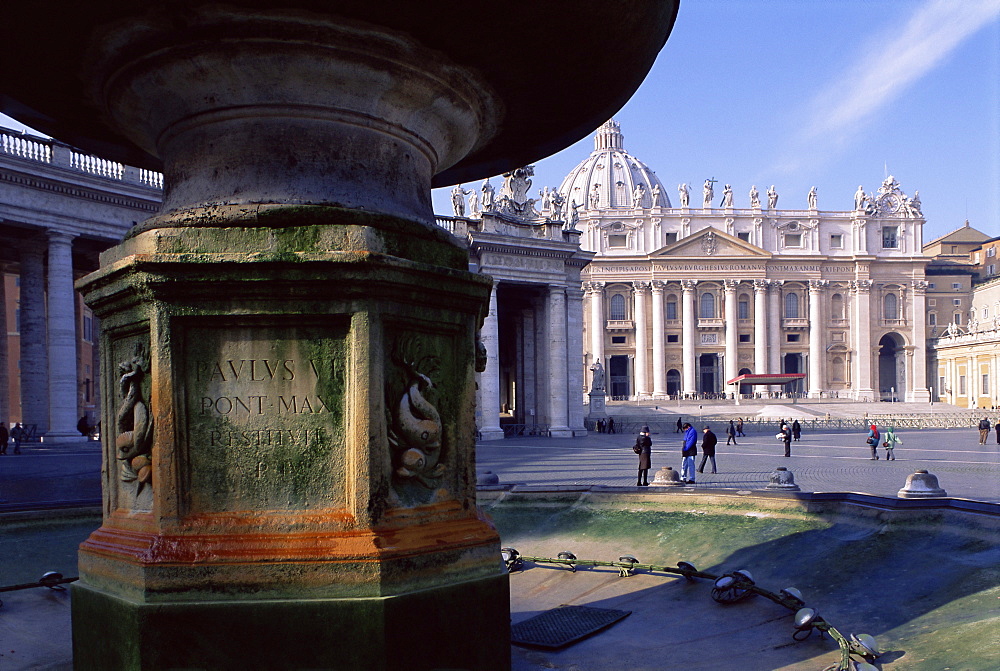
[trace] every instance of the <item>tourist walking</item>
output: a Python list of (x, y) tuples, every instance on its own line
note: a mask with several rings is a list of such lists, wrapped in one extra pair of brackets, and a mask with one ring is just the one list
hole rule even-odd
[(24, 434), (24, 430), (20, 422), (17, 422), (14, 427), (10, 431), (10, 437), (14, 442), (14, 454), (20, 454), (21, 452), (20, 447), (21, 443), (25, 436)]
[(800, 440), (801, 430), (801, 426), (797, 419), (792, 422), (791, 428), (793, 440), (797, 442)]
[(731, 441), (733, 445), (737, 444), (736, 438), (737, 432), (735, 424), (733, 420), (730, 420), (729, 425), (726, 431), (727, 435), (727, 447)]
[(742, 417), (739, 417), (736, 423), (736, 429), (738, 437), (745, 437), (743, 430), (744, 425), (744, 421)]
[(792, 432), (790, 428), (786, 423), (782, 423), (781, 429), (779, 435), (784, 444), (784, 457), (791, 457), (790, 448), (792, 437)]
[(991, 425), (989, 421), (986, 417), (983, 417), (978, 426), (979, 430), (980, 436), (979, 444), (984, 445), (986, 444), (989, 433), (990, 433)]
[[(9, 434), (8, 430), (5, 423), (0, 422), (0, 455), (4, 455), (7, 454)], [(997, 424), (1000, 426), (1000, 423)]]
[(650, 430), (648, 426), (644, 425), (637, 437), (636, 442), (633, 448), (634, 452), (639, 455), (637, 482), (637, 486), (648, 486), (648, 472), (651, 467), (651, 449), (652, 443), (649, 436)]
[(871, 452), (871, 456), (870, 460), (878, 460), (877, 448), (880, 440), (880, 435), (876, 425), (873, 422), (870, 427), (866, 442), (870, 446)]
[(706, 425), (703, 430), (702, 447), (702, 451), (703, 457), (698, 468), (698, 473), (704, 473), (704, 468), (707, 460), (711, 459), (713, 474), (717, 473), (715, 453), (718, 440), (715, 434), (711, 431), (709, 426)]
[(998, 421), (995, 425), (996, 437), (996, 441), (999, 446), (1000, 444), (1000, 420), (998, 420)]
[(895, 434), (894, 427), (891, 426), (886, 428), (883, 444), (886, 450), (886, 460), (895, 460), (894, 453), (893, 451), (896, 444), (904, 442)]
[(690, 423), (684, 423), (682, 427), (684, 431), (682, 449), (682, 456), (681, 479), (684, 483), (695, 484), (695, 458), (697, 454), (697, 433)]
[(676, 423), (676, 429), (675, 433), (680, 433), (683, 429), (682, 420), (683, 419), (679, 416)]
[(609, 417), (606, 424), (607, 434), (615, 434), (615, 423), (612, 417)]

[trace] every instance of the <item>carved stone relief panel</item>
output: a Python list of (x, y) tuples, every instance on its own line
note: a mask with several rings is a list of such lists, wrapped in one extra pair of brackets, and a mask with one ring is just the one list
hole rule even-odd
[(154, 414), (150, 401), (151, 389), (149, 335), (145, 333), (114, 340), (111, 346), (113, 356), (110, 364), (114, 366), (114, 384), (112, 388), (112, 402), (108, 405), (113, 411), (113, 424), (109, 433), (112, 445), (114, 465), (110, 467), (114, 507), (137, 511), (152, 510), (152, 490), (153, 486), (152, 457)]

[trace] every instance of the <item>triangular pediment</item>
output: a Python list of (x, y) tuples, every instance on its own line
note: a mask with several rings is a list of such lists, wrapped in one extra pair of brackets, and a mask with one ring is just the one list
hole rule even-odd
[(713, 228), (707, 228), (696, 232), (689, 236), (661, 248), (651, 253), (649, 257), (747, 257), (770, 258), (772, 254), (739, 238)]

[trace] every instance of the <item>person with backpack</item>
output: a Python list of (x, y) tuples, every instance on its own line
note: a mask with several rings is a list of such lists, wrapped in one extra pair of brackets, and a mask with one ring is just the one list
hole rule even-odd
[(886, 433), (884, 437), (883, 445), (886, 450), (885, 460), (895, 460), (894, 453), (894, 448), (897, 443), (902, 443), (903, 441), (895, 434), (894, 427), (891, 426), (886, 429)]
[(871, 450), (871, 455), (870, 460), (878, 460), (877, 447), (879, 446), (880, 434), (877, 428), (876, 424), (872, 423), (866, 441)]

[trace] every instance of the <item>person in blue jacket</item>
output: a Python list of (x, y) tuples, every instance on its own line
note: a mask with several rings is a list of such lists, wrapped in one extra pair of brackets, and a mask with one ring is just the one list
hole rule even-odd
[(686, 483), (695, 484), (695, 458), (697, 454), (697, 442), (698, 438), (696, 430), (692, 427), (690, 423), (683, 424), (684, 433), (683, 438), (682, 456), (681, 479)]

